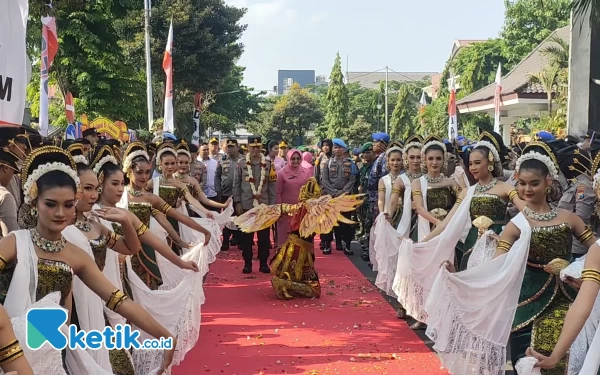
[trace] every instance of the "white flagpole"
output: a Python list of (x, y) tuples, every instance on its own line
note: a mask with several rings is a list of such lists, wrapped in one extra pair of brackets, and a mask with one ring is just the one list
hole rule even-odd
[(171, 22), (169, 30), (167, 43), (163, 60), (163, 69), (166, 75), (165, 95), (164, 108), (164, 118), (163, 131), (173, 133), (174, 131), (173, 97), (172, 65), (172, 56), (173, 34), (173, 25), (171, 20)]
[(148, 130), (152, 133), (153, 119), (153, 100), (152, 87), (151, 64), (150, 39), (150, 32), (151, 0), (144, 0), (145, 20), (145, 43), (146, 65), (147, 94), (147, 103), (148, 125)]
[(500, 134), (501, 125), (500, 122), (501, 112), (500, 114), (501, 98), (501, 94), (502, 90), (501, 79), (502, 72), (501, 71), (501, 63), (499, 63), (495, 83), (496, 81), (496, 87), (494, 99), (495, 110), (494, 125), (494, 132)]

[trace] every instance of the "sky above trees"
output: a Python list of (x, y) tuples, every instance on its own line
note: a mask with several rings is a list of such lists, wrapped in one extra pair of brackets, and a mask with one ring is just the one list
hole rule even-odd
[(277, 69), (314, 69), (318, 75), (329, 76), (332, 58), (338, 50), (342, 58), (343, 71), (346, 71), (346, 56), (348, 56), (350, 71), (372, 71), (388, 66), (397, 71), (442, 71), (451, 51), (452, 43), (455, 39), (486, 39), (498, 36), (504, 21), (504, 0), (449, 0), (414, 1), (374, 0), (365, 2), (337, 0), (224, 0), (229, 4), (245, 7), (249, 10), (241, 21), (249, 25), (242, 38), (245, 49), (239, 64), (246, 67), (244, 84), (262, 90), (270, 89), (277, 84)]

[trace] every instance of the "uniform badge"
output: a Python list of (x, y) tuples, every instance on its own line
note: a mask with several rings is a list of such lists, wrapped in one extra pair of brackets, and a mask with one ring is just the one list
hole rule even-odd
[(576, 199), (579, 200), (583, 200), (585, 196), (585, 192), (586, 188), (585, 186), (578, 186), (576, 192)]

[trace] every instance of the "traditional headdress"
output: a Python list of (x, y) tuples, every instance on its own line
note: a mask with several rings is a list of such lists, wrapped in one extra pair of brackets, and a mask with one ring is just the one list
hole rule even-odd
[(403, 145), (401, 142), (397, 141), (393, 141), (388, 147), (386, 150), (386, 158), (392, 152), (397, 151), (401, 153), (405, 152), (404, 151)]
[(557, 155), (560, 170), (567, 180), (573, 180), (583, 174), (593, 178), (593, 176), (592, 161), (587, 151), (583, 150), (576, 145), (571, 145), (558, 151)]
[(102, 184), (104, 180), (104, 174), (102, 170), (103, 166), (107, 163), (111, 163), (117, 166), (119, 165), (118, 161), (114, 155), (111, 146), (105, 145), (98, 148), (91, 164), (94, 173), (97, 175), (99, 184)]
[(8, 147), (4, 147), (0, 148), (0, 165), (3, 166), (7, 167), (13, 170), (18, 173), (19, 171), (18, 162), (20, 158), (9, 150)]
[(79, 164), (79, 163), (87, 165), (89, 164), (88, 158), (85, 156), (84, 145), (80, 143), (72, 143), (74, 144), (70, 144), (67, 148), (67, 152), (72, 156), (75, 163)]
[(128, 145), (124, 153), (123, 171), (127, 172), (131, 167), (132, 162), (136, 157), (143, 156), (149, 163), (150, 159), (148, 152), (147, 154), (146, 148), (144, 144), (140, 142), (133, 142)]
[(164, 143), (158, 148), (157, 155), (157, 159), (160, 160), (163, 154), (167, 153), (171, 153), (172, 155), (176, 157), (177, 155), (177, 151), (174, 149), (172, 144)]
[(178, 155), (180, 154), (187, 155), (191, 160), (191, 155), (188, 144), (187, 144), (185, 140), (181, 140), (179, 144), (175, 147), (175, 149)]
[(558, 159), (556, 155), (554, 150), (547, 144), (542, 142), (534, 141), (528, 144), (528, 145), (524, 147), (522, 155), (533, 151), (549, 157), (552, 162), (554, 168), (558, 173), (559, 164)]
[(406, 143), (404, 146), (403, 150), (403, 154), (407, 153), (409, 149), (414, 148), (419, 148), (419, 149), (423, 148), (423, 138), (417, 135), (415, 135), (406, 139)]
[(499, 174), (502, 170), (502, 164), (503, 160), (500, 154), (500, 150), (502, 149), (502, 146), (498, 140), (493, 135), (486, 131), (485, 131), (480, 134), (479, 140), (474, 148), (480, 147), (481, 146), (486, 148), (489, 150), (488, 159), (490, 163)]
[(440, 147), (443, 151), (444, 162), (445, 161), (447, 160), (447, 155), (446, 146), (439, 137), (432, 135), (428, 137), (427, 137), (424, 142), (425, 143), (421, 150), (421, 155), (424, 161), (424, 159), (427, 149), (435, 145)]
[(550, 175), (553, 180), (557, 180), (559, 175), (558, 170), (556, 166), (551, 157), (536, 151), (530, 151), (525, 153), (516, 161), (516, 172), (518, 173), (523, 162), (527, 160), (537, 160), (545, 164), (549, 171)]
[(75, 170), (77, 165), (69, 153), (56, 146), (44, 146), (33, 151), (25, 160), (21, 173), (21, 180), (24, 196), (24, 203), (30, 205), (38, 196), (38, 188), (37, 183), (38, 179), (49, 172), (60, 171), (66, 174), (73, 179), (77, 187), (78, 193), (80, 189), (80, 181)]

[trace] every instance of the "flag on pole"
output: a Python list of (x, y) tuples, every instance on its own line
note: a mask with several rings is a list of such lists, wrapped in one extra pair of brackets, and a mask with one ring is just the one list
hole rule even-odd
[(28, 0), (6, 0), (2, 2), (0, 14), (0, 125), (20, 126), (23, 121), (26, 98), (26, 87), (31, 76), (31, 63), (27, 57), (26, 50), (26, 32), (29, 4)]
[(56, 25), (54, 17), (42, 17), (42, 45), (41, 52), (40, 75), (40, 112), (39, 116), (40, 134), (43, 136), (47, 136), (49, 123), (48, 112), (48, 87), (49, 71), (55, 56), (58, 50), (58, 42)]
[(421, 117), (420, 122), (422, 126), (424, 124), (424, 120), (423, 116), (427, 105), (426, 95), (424, 91), (422, 91), (422, 95), (420, 101), (420, 105), (419, 112)]
[(501, 95), (502, 90), (501, 79), (502, 74), (501, 69), (501, 64), (500, 62), (497, 71), (495, 83), (496, 83), (496, 87), (494, 99), (495, 112), (494, 123), (494, 132), (499, 133), (501, 128), (500, 119)]
[(192, 118), (195, 127), (194, 132), (192, 136), (192, 144), (199, 146), (200, 144), (200, 131), (199, 126), (200, 126), (199, 122), (202, 104), (202, 97), (203, 97), (201, 93), (196, 93), (194, 99), (194, 106), (195, 106)]
[(65, 99), (65, 105), (66, 117), (69, 125), (70, 124), (74, 124), (75, 116), (75, 111), (74, 100), (73, 95), (69, 92), (67, 92)]
[(173, 26), (171, 20), (168, 36), (168, 40), (167, 42), (163, 60), (163, 69), (166, 75), (165, 99), (164, 104), (164, 117), (163, 132), (174, 132), (173, 103), (173, 92), (172, 69), (172, 56), (173, 34)]
[(448, 108), (449, 121), (448, 132), (448, 139), (451, 141), (455, 139), (458, 135), (458, 128), (456, 106), (456, 92), (455, 79), (453, 75), (450, 80), (451, 80), (449, 90), (450, 90), (450, 94)]

